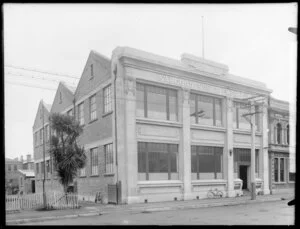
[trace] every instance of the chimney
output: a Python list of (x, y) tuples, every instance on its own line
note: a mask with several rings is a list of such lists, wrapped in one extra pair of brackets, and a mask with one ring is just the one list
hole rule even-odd
[(23, 154), (20, 158), (20, 160), (23, 164)]
[(27, 156), (27, 162), (30, 162), (31, 160), (31, 155), (29, 153)]

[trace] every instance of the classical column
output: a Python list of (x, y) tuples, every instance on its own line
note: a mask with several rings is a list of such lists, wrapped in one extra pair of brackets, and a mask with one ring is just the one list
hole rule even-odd
[(226, 101), (226, 140), (224, 152), (224, 162), (225, 166), (224, 167), (225, 175), (225, 179), (227, 179), (227, 193), (228, 197), (233, 197), (235, 196), (234, 185), (234, 177), (233, 146), (233, 110), (234, 110), (232, 98), (227, 96)]
[(124, 111), (125, 118), (125, 137), (126, 141), (125, 143), (126, 149), (125, 153), (127, 154), (127, 182), (128, 204), (138, 202), (137, 190), (138, 170), (137, 150), (136, 131), (136, 118), (135, 120), (136, 114), (136, 82), (134, 78), (126, 76), (125, 81), (125, 113)]
[(182, 92), (182, 121), (183, 125), (182, 129), (181, 146), (182, 144), (181, 151), (181, 163), (182, 163), (180, 167), (181, 168), (183, 172), (182, 173), (181, 172), (184, 185), (184, 200), (191, 199), (192, 199), (191, 190), (191, 152), (190, 125), (190, 106), (189, 101), (190, 91), (187, 89), (183, 89)]
[(263, 177), (263, 193), (266, 194), (270, 194), (269, 183), (269, 175), (268, 148), (268, 131), (267, 133), (268, 125), (268, 115), (267, 104), (267, 100), (266, 100), (263, 105), (262, 111), (263, 109), (262, 118), (262, 152), (260, 155), (260, 161), (262, 161), (262, 169), (261, 173)]

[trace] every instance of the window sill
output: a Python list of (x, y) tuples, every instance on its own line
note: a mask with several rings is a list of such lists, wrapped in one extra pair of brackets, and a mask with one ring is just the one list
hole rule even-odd
[(86, 178), (88, 176), (85, 175), (81, 175), (83, 176), (79, 176), (79, 178)]
[(136, 118), (136, 122), (138, 123), (145, 124), (151, 124), (165, 126), (169, 126), (182, 127), (182, 124), (178, 122), (174, 121), (164, 120), (159, 120), (144, 118)]
[(113, 111), (109, 111), (111, 112), (104, 113), (102, 114), (102, 118), (103, 118), (113, 113)]
[(97, 118), (94, 119), (88, 122), (90, 123), (87, 124), (90, 124), (97, 121), (99, 119)]
[(221, 179), (213, 179), (215, 180), (209, 179), (211, 180), (192, 180), (192, 182), (190, 183), (195, 184), (203, 185), (212, 184), (227, 184), (227, 180)]
[(105, 173), (104, 176), (114, 176), (116, 174), (112, 173)]
[(284, 181), (282, 182), (274, 182), (274, 184), (286, 184), (288, 183)]
[[(251, 134), (251, 129), (247, 130), (248, 129), (233, 129), (233, 133), (247, 134)], [(256, 130), (255, 135), (261, 136), (262, 135), (261, 131), (259, 131), (257, 132)]]
[(202, 125), (198, 124), (191, 124), (191, 128), (194, 129), (210, 130), (224, 132), (227, 130), (223, 127), (211, 126)]
[(138, 181), (137, 185), (138, 184), (140, 186), (160, 186), (164, 185), (165, 186), (174, 185), (178, 186), (179, 185), (183, 185), (183, 182), (180, 180), (162, 180), (158, 181)]
[(90, 175), (90, 177), (99, 177), (99, 174), (94, 174), (96, 175)]

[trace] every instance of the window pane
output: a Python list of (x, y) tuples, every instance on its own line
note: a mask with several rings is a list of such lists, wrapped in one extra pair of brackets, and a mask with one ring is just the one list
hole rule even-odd
[(137, 84), (137, 88), (136, 101), (136, 110), (137, 108), (136, 113), (137, 117), (144, 117), (144, 85), (140, 84)]
[(196, 180), (197, 178), (197, 155), (196, 146), (191, 146), (191, 168), (192, 176), (192, 180)]
[(275, 158), (274, 161), (274, 178), (275, 182), (276, 182), (280, 181), (278, 179), (278, 158)]
[(215, 108), (216, 122), (216, 126), (222, 126), (222, 104), (221, 99), (215, 99)]
[(198, 123), (200, 124), (209, 125), (213, 125), (213, 98), (200, 95), (202, 96), (198, 96), (198, 114), (197, 112), (198, 118)]
[(281, 140), (282, 128), (280, 123), (278, 123), (277, 126), (277, 144), (281, 144)]
[(284, 182), (285, 178), (284, 180), (284, 167), (285, 169), (284, 162), (284, 158), (280, 158), (280, 181), (283, 182)]
[(152, 86), (147, 86), (147, 99), (148, 117), (150, 118), (157, 119), (161, 119), (166, 120), (167, 118), (167, 112), (166, 107), (167, 109), (166, 100), (166, 90), (163, 88), (156, 87)]
[(169, 90), (169, 110), (170, 120), (175, 121), (177, 121), (177, 92), (174, 90)]
[[(239, 129), (251, 129), (251, 125), (250, 124), (243, 115), (244, 114), (250, 113), (250, 106), (248, 106), (245, 104), (240, 104), (239, 109)], [(250, 116), (245, 116), (250, 119), (252, 117)]]
[(195, 94), (191, 94), (190, 97), (190, 122), (193, 124), (197, 123), (196, 122), (196, 109), (195, 98), (196, 98)]
[(106, 164), (105, 171), (107, 173), (113, 173), (113, 153), (112, 144), (109, 144), (104, 146), (105, 154), (105, 166)]
[(111, 90), (111, 85), (110, 85), (105, 88), (104, 89), (104, 113), (110, 112), (112, 109), (112, 105)]

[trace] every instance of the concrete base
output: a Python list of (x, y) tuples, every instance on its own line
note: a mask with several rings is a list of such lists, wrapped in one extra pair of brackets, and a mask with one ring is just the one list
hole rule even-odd
[(183, 200), (190, 200), (194, 199), (194, 195), (193, 197), (192, 193), (184, 193), (183, 196)]
[(270, 189), (264, 189), (263, 191), (263, 195), (269, 195), (270, 193)]
[(127, 200), (127, 204), (141, 203), (140, 202), (140, 198), (137, 196), (128, 196)]
[(236, 196), (236, 192), (233, 190), (229, 191), (228, 189), (227, 193), (227, 197), (235, 197)]

